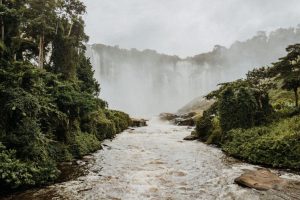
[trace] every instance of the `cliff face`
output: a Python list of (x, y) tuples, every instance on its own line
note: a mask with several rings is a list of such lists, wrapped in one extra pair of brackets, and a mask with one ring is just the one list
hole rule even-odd
[(265, 65), (269, 64), (278, 58), (284, 55), (285, 49), (289, 44), (293, 44), (300, 41), (300, 28), (290, 28), (288, 29), (279, 29), (268, 34), (261, 32), (249, 40), (241, 42), (236, 42), (228, 48), (217, 45), (211, 52), (200, 54), (195, 56), (182, 59), (177, 56), (171, 56), (157, 53), (156, 51), (150, 50), (139, 51), (135, 49), (127, 50), (101, 44), (95, 44), (87, 47), (87, 53), (90, 58), (95, 70), (96, 77), (100, 83), (102, 89), (101, 96), (110, 103), (110, 107), (123, 110), (133, 115), (140, 116), (149, 116), (157, 114), (161, 112), (174, 112), (192, 99), (205, 94), (215, 88), (218, 83), (234, 80), (242, 77), (248, 70)]

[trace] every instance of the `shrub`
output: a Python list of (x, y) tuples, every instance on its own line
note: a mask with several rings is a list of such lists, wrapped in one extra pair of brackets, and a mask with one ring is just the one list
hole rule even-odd
[(212, 144), (219, 145), (221, 144), (222, 136), (222, 130), (220, 125), (220, 121), (218, 117), (214, 117), (212, 120), (212, 124), (211, 133), (207, 139), (206, 142), (208, 144)]
[(58, 177), (59, 171), (55, 167), (53, 162), (48, 162), (40, 163), (36, 165), (30, 162), (23, 162), (16, 158), (16, 150), (6, 150), (2, 143), (0, 143), (0, 184), (1, 188), (17, 188), (21, 186), (24, 187), (33, 185), (44, 184), (50, 182), (54, 180)]
[(75, 137), (75, 144), (71, 146), (74, 152), (75, 150), (74, 155), (77, 157), (81, 157), (89, 153), (95, 152), (95, 151), (100, 149), (101, 147), (101, 143), (97, 138), (95, 135), (86, 133), (77, 133)]
[(217, 105), (215, 102), (208, 110), (207, 110), (203, 112), (203, 116), (196, 121), (196, 132), (200, 140), (205, 141), (207, 141), (208, 137), (211, 135), (213, 126), (212, 121), (216, 113)]
[[(42, 69), (38, 69), (33, 65), (20, 62), (5, 66), (0, 66), (0, 142), (1, 146), (0, 151), (0, 186), (8, 188), (15, 188), (40, 185), (46, 184), (56, 179), (58, 175), (57, 162), (65, 161), (69, 161), (95, 151), (100, 148), (100, 141), (109, 138), (113, 138), (115, 134), (127, 128), (130, 123), (129, 116), (121, 112), (107, 110), (107, 103), (104, 101), (95, 97), (99, 90), (97, 89), (98, 85), (92, 77), (92, 72), (85, 77), (85, 73), (92, 69), (88, 67), (83, 70), (78, 72), (80, 74), (79, 78), (84, 80), (74, 81), (62, 80), (60, 75), (52, 73)], [(83, 82), (88, 79), (90, 83)]]
[(268, 125), (269, 126), (256, 127), (248, 129), (235, 129), (228, 132), (228, 136), (226, 141), (224, 141), (223, 150), (230, 155), (244, 159), (253, 163), (264, 164), (270, 165), (274, 167), (300, 168), (300, 117), (296, 116), (288, 119), (279, 120), (281, 121)]

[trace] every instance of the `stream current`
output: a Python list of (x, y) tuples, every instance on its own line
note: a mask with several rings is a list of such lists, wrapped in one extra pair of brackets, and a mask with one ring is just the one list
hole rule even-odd
[[(194, 200), (198, 199), (209, 200), (227, 200), (285, 199), (298, 199), (291, 197), (287, 194), (276, 191), (263, 192), (247, 188), (241, 187), (234, 183), (234, 179), (246, 170), (256, 169), (256, 166), (240, 162), (228, 157), (220, 150), (197, 141), (184, 141), (183, 138), (191, 133), (191, 129), (187, 127), (180, 127), (163, 122), (155, 117), (148, 122), (148, 126), (134, 129), (130, 129), (118, 135), (112, 140), (107, 140), (103, 142), (103, 149), (93, 154), (94, 161), (87, 166), (85, 175), (77, 178), (73, 180), (60, 183), (41, 189), (29, 191), (9, 198), (10, 199), (41, 199), (45, 200), (49, 199), (56, 200), (60, 199), (81, 200), (148, 200)], [(275, 171), (277, 173), (281, 173), (283, 177), (293, 179), (300, 180), (299, 176), (290, 173)]]

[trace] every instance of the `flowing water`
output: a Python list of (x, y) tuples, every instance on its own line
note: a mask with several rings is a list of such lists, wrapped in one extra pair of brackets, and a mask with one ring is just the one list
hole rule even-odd
[[(202, 199), (207, 200), (222, 199), (249, 199), (253, 200), (258, 199), (294, 199), (289, 196), (275, 191), (263, 192), (241, 187), (234, 183), (234, 178), (238, 177), (244, 170), (256, 168), (255, 166), (235, 161), (234, 159), (226, 157), (219, 149), (209, 146), (197, 141), (184, 141), (183, 138), (190, 134), (191, 130), (187, 127), (179, 127), (160, 121), (156, 119), (149, 120), (149, 126), (130, 130), (124, 132), (111, 141), (105, 141), (103, 144), (104, 149), (99, 151), (94, 154), (94, 162), (87, 169), (87, 174), (74, 180), (53, 185), (39, 190), (31, 191), (12, 197), (11, 199), (45, 199), (97, 200), (106, 199), (116, 200), (120, 199), (125, 200), (141, 200), (145, 199), (158, 200), (164, 199), (167, 200), (186, 200)], [(299, 176), (287, 173), (283, 173), (285, 177), (299, 180)]]

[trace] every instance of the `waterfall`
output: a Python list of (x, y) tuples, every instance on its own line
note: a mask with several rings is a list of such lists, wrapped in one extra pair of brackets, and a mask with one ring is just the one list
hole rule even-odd
[(90, 59), (95, 71), (95, 77), (100, 84), (101, 90), (100, 96), (108, 102), (110, 108), (115, 109), (122, 110), (134, 116), (141, 117), (149, 117), (164, 112), (175, 112), (189, 102), (195, 98), (200, 97), (217, 88), (218, 83), (231, 81), (245, 77), (246, 72), (256, 67), (260, 67), (274, 62), (285, 54), (285, 49), (287, 45), (295, 43), (300, 40), (300, 31), (297, 29), (279, 29), (272, 32), (268, 36), (261, 33), (244, 42), (236, 42), (231, 47), (227, 48), (218, 45), (210, 52), (182, 59), (177, 56), (171, 56), (157, 53), (156, 51), (148, 50), (141, 51), (134, 49), (128, 50), (101, 44), (87, 45), (87, 55)]

